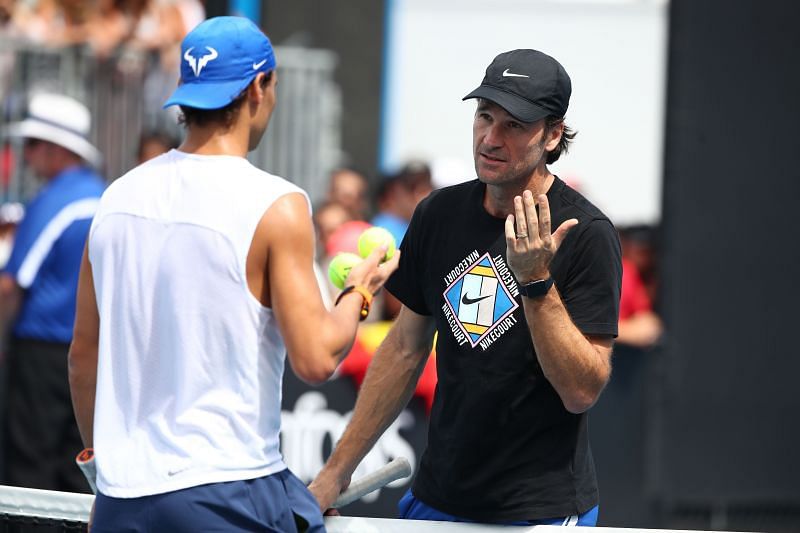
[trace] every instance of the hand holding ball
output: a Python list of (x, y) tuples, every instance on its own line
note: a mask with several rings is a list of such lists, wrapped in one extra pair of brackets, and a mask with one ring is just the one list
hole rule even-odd
[(341, 290), (345, 287), (345, 282), (349, 274), (352, 267), (362, 261), (361, 257), (353, 253), (341, 252), (336, 255), (330, 262), (328, 270), (328, 275), (331, 282), (334, 286)]
[(392, 258), (396, 250), (396, 243), (394, 238), (390, 232), (384, 228), (377, 226), (373, 226), (362, 233), (358, 240), (358, 247), (359, 255), (363, 258), (367, 258), (375, 248), (385, 245), (387, 249), (385, 256), (381, 259), (381, 263), (385, 262)]
[(344, 289), (346, 282), (352, 268), (366, 258), (377, 248), (386, 246), (386, 253), (380, 261), (382, 263), (391, 259), (396, 254), (396, 243), (391, 233), (382, 227), (373, 226), (362, 233), (358, 239), (357, 246), (359, 255), (347, 252), (339, 252), (331, 261), (328, 268), (328, 275), (332, 284), (339, 289)]

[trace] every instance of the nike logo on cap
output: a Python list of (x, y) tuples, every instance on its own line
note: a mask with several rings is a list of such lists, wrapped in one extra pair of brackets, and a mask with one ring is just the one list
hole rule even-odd
[(256, 63), (254, 62), (252, 66), (253, 70), (257, 70), (260, 68), (266, 63), (267, 59), (265, 59), (260, 62)]
[(474, 298), (469, 298), (467, 294), (464, 294), (462, 298), (462, 304), (467, 305), (475, 304), (475, 303), (479, 302), (484, 299), (488, 298), (492, 296), (491, 294), (480, 296), (478, 298), (472, 299)]
[(519, 74), (509, 72), (509, 70), (507, 67), (502, 74), (503, 77), (523, 77), (528, 78), (531, 76)]

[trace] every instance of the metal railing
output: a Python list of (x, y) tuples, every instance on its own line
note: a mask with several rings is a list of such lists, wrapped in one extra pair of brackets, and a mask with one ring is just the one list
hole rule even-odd
[[(39, 186), (24, 165), (21, 140), (7, 139), (3, 131), (9, 123), (24, 118), (26, 100), (33, 91), (42, 90), (61, 92), (84, 102), (92, 112), (92, 140), (105, 158), (100, 173), (110, 182), (135, 166), (140, 135), (146, 131), (161, 130), (180, 138), (182, 130), (177, 121), (177, 111), (161, 110), (161, 104), (177, 82), (177, 67), (168, 72), (162, 69), (155, 58), (137, 51), (125, 50), (106, 60), (96, 58), (85, 47), (49, 48), (11, 40), (0, 40), (0, 101), (3, 113), (0, 125), (1, 147), (7, 142), (14, 162), (10, 176), (0, 176), (0, 201), (25, 200)], [(332, 51), (289, 47), (277, 47), (278, 68), (277, 105), (268, 130), (260, 145), (248, 158), (256, 166), (290, 180), (307, 190), (315, 202), (323, 196), (329, 173), (341, 161), (341, 94), (332, 77), (338, 60)]]

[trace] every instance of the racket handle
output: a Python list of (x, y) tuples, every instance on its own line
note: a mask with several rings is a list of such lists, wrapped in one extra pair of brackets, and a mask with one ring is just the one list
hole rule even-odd
[(97, 475), (93, 449), (91, 448), (86, 448), (79, 453), (75, 458), (76, 463), (83, 473), (94, 495), (97, 492), (96, 485), (96, 479)]
[(332, 504), (332, 508), (340, 508), (359, 499), (365, 495), (386, 485), (395, 480), (407, 477), (412, 474), (412, 470), (410, 464), (405, 457), (397, 457), (389, 463), (369, 474), (355, 481), (343, 492), (339, 496), (336, 501)]

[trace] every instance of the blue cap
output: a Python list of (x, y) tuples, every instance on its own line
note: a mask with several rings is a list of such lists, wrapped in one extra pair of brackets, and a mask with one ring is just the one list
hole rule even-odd
[(249, 85), (258, 73), (273, 71), (276, 66), (275, 55), (269, 39), (253, 22), (243, 17), (223, 16), (209, 19), (200, 24), (184, 38), (181, 47), (181, 77), (180, 84), (163, 106), (181, 105), (201, 109), (219, 109), (229, 104)]

